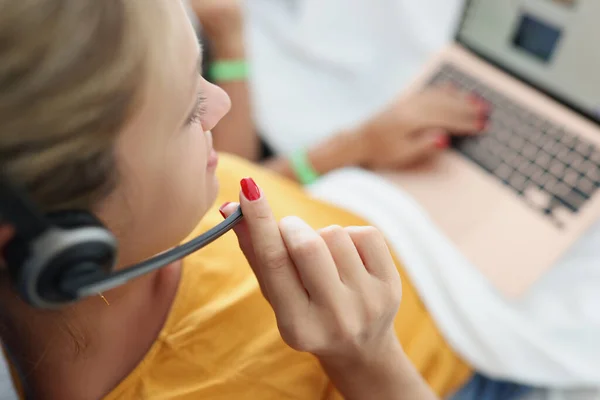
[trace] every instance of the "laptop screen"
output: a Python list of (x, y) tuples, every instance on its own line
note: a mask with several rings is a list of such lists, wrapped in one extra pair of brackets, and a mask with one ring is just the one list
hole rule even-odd
[(496, 64), (600, 123), (600, 45), (597, 41), (600, 36), (600, 0), (469, 0), (457, 38), (460, 42)]

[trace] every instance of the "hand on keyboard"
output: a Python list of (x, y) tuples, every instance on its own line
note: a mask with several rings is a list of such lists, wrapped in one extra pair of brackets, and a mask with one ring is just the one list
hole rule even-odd
[(446, 65), (432, 78), (431, 85), (450, 84), (473, 92), (481, 96), (493, 106), (485, 136), (474, 138), (457, 137), (452, 138), (452, 146), (461, 154), (475, 163), (501, 182), (535, 209), (560, 225), (565, 224), (569, 217), (578, 212), (595, 193), (600, 185), (600, 149), (573, 133), (521, 105), (466, 73), (450, 65)]
[(447, 88), (432, 88), (399, 98), (384, 110), (365, 123), (359, 129), (364, 151), (363, 163), (366, 167), (374, 169), (387, 169), (404, 167), (435, 155), (443, 149), (449, 146), (449, 134), (473, 135), (482, 131), (487, 123), (489, 108), (484, 102), (457, 90)]

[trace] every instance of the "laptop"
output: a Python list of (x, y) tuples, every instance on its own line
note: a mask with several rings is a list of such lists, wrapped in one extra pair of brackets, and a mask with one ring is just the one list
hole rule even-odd
[(485, 133), (477, 137), (454, 137), (451, 150), (428, 163), (407, 171), (384, 174), (416, 199), (442, 231), (474, 266), (478, 268), (501, 294), (513, 299), (523, 295), (600, 216), (600, 45), (595, 42), (600, 36), (600, 0), (471, 0), (466, 2), (455, 41), (429, 62), (409, 90), (421, 90), (424, 86), (448, 83), (479, 95), (493, 105), (489, 125)]

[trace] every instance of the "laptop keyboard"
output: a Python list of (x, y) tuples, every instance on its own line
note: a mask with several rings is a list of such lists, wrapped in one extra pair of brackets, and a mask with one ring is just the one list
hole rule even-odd
[(565, 221), (559, 215), (576, 214), (595, 193), (600, 184), (600, 150), (592, 144), (519, 105), (507, 97), (491, 89), (476, 79), (449, 65), (444, 65), (431, 81), (432, 85), (448, 83), (478, 95), (492, 105), (488, 129), (484, 135), (473, 137), (453, 137), (452, 145), (457, 151), (492, 175), (539, 212), (545, 214), (561, 227)]

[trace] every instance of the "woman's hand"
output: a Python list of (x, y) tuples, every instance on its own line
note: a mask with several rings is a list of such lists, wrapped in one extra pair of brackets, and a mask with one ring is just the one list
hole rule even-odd
[(368, 121), (359, 128), (358, 134), (362, 140), (362, 164), (369, 169), (385, 169), (406, 167), (435, 155), (449, 145), (449, 135), (470, 135), (479, 133), (486, 129), (490, 108), (484, 101), (457, 91), (450, 87), (431, 88), (400, 98), (383, 111)]
[[(373, 227), (359, 227), (343, 228), (335, 225), (316, 232), (298, 217), (288, 217), (277, 223), (264, 196), (251, 179), (243, 179), (240, 200), (245, 219), (235, 228), (239, 243), (255, 274), (265, 297), (273, 308), (282, 338), (291, 347), (299, 351), (312, 353), (319, 359), (338, 388), (350, 398), (363, 398), (361, 391), (369, 398), (388, 399), (387, 393), (396, 392), (392, 387), (404, 381), (395, 374), (403, 372), (403, 367), (396, 368), (404, 356), (393, 329), (393, 322), (398, 310), (401, 298), (401, 280), (382, 234)], [(236, 210), (237, 204), (227, 204), (220, 209), (225, 217)]]

